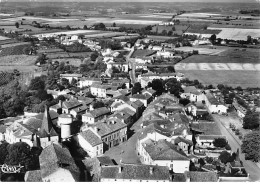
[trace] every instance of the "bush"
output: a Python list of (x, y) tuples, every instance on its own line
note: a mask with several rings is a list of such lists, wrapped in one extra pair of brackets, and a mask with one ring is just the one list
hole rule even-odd
[(225, 145), (229, 145), (228, 144), (225, 138), (217, 138), (213, 141), (213, 145), (216, 147), (222, 147), (220, 148), (227, 146)]
[(212, 157), (208, 157), (208, 155), (205, 159), (206, 162), (210, 164), (213, 162), (213, 158)]
[(240, 133), (239, 129), (236, 129), (235, 132), (236, 135), (240, 135)]
[(226, 150), (231, 150), (231, 148), (229, 144), (228, 143), (225, 147)]

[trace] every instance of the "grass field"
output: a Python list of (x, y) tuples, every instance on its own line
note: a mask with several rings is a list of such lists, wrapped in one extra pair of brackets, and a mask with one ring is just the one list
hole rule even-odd
[[(199, 55), (193, 55), (181, 61), (180, 63), (248, 63), (259, 64), (260, 62), (260, 60), (257, 58), (238, 58), (227, 56), (217, 56)], [(194, 50), (196, 50), (195, 47)]]
[(36, 60), (39, 57), (37, 56), (20, 55), (9, 55), (11, 56), (6, 56), (0, 57), (0, 67), (1, 65), (0, 69), (2, 70), (3, 66), (29, 66), (34, 65)]
[(218, 84), (224, 84), (226, 85), (235, 87), (240, 86), (243, 88), (252, 87), (260, 87), (260, 72), (258, 71), (229, 71), (223, 70), (211, 71), (191, 70), (175, 70), (182, 73), (188, 78), (191, 80), (195, 80), (195, 79), (199, 80), (202, 84), (207, 85), (211, 84), (215, 86)]

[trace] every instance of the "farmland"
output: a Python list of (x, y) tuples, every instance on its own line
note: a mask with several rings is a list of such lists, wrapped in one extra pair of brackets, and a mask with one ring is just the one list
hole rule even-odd
[(11, 39), (6, 37), (0, 36), (0, 37), (0, 42), (2, 40), (6, 40)]
[(212, 48), (208, 47), (209, 48), (197, 47), (178, 47), (180, 48), (175, 48), (176, 51), (191, 52), (194, 50), (197, 50), (198, 51), (200, 55), (217, 55), (224, 52), (227, 49), (223, 47), (221, 48), (215, 48), (217, 47)]
[(211, 84), (215, 86), (218, 84), (222, 84), (235, 87), (240, 86), (243, 88), (252, 87), (259, 87), (260, 85), (260, 80), (259, 82), (260, 76), (260, 72), (258, 71), (242, 71), (238, 70), (236, 71), (216, 70), (217, 71), (210, 70), (206, 71), (196, 70), (177, 70), (175, 71), (180, 72), (184, 74), (185, 76), (191, 80), (195, 80), (195, 79), (199, 80), (202, 84), (207, 85)]
[(2, 50), (0, 50), (0, 56), (18, 55), (24, 54), (28, 54), (29, 53), (28, 46), (29, 48), (29, 43), (24, 43), (25, 42), (21, 43), (15, 43), (9, 44), (9, 46), (8, 48), (5, 44), (3, 48), (2, 46)]
[(1, 71), (3, 66), (29, 66), (34, 65), (36, 60), (39, 57), (37, 56), (20, 55), (12, 55), (8, 56), (4, 56), (0, 57), (0, 61)]
[(53, 59), (53, 61), (58, 61), (60, 64), (62, 62), (67, 63), (67, 62), (71, 65), (78, 67), (80, 66), (81, 63), (82, 65), (82, 61), (80, 59), (74, 58), (65, 58), (61, 59)]
[[(181, 61), (181, 63), (243, 63), (241, 64), (246, 63), (259, 64), (260, 62), (258, 58), (237, 58), (226, 56), (217, 56), (199, 55), (194, 55), (192, 56), (187, 58)], [(196, 50), (195, 47), (194, 50)]]
[[(157, 25), (158, 26), (154, 26), (152, 30), (152, 32), (155, 32), (162, 33), (163, 29), (164, 30), (168, 31), (166, 32), (173, 31), (173, 34), (177, 34), (180, 35), (189, 27), (186, 25), (179, 25), (171, 26)], [(174, 26), (174, 31), (173, 29)]]
[(204, 70), (210, 71), (223, 70), (234, 71), (238, 70), (251, 71), (260, 71), (260, 63), (256, 64), (250, 63), (229, 63), (231, 62), (225, 63), (221, 62), (217, 63), (213, 63), (209, 62), (210, 63), (180, 63), (175, 66), (175, 69), (178, 70), (188, 70), (186, 71), (193, 70), (201, 70), (206, 71)]
[[(249, 35), (254, 38), (260, 37), (260, 33), (259, 29), (248, 29), (232, 28), (217, 28), (222, 30), (218, 35), (217, 33), (217, 38), (227, 39), (238, 40), (247, 40), (247, 36), (249, 36)], [(208, 27), (208, 29), (216, 29), (216, 28), (212, 27)]]

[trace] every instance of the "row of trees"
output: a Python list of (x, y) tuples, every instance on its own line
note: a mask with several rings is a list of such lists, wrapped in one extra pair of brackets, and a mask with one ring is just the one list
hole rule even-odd
[(6, 164), (11, 166), (14, 165), (19, 165), (19, 164), (24, 167), (22, 168), (21, 169), (21, 175), (18, 176), (19, 178), (17, 179), (17, 175), (4, 173), (0, 170), (0, 173), (1, 181), (24, 181), (23, 177), (26, 171), (33, 170), (37, 170), (40, 168), (39, 161), (39, 156), (41, 152), (40, 148), (35, 147), (29, 148), (31, 147), (27, 144), (23, 142), (13, 143), (15, 144), (10, 144), (3, 142), (5, 143), (0, 144), (0, 165)]

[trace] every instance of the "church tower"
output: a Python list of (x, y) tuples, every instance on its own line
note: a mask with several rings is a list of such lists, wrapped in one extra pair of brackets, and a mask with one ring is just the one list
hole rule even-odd
[(40, 145), (43, 149), (44, 148), (53, 142), (58, 142), (59, 138), (59, 137), (56, 131), (54, 130), (53, 125), (49, 112), (49, 108), (46, 106), (45, 105), (45, 110), (43, 118), (41, 127), (37, 135), (40, 141)]

